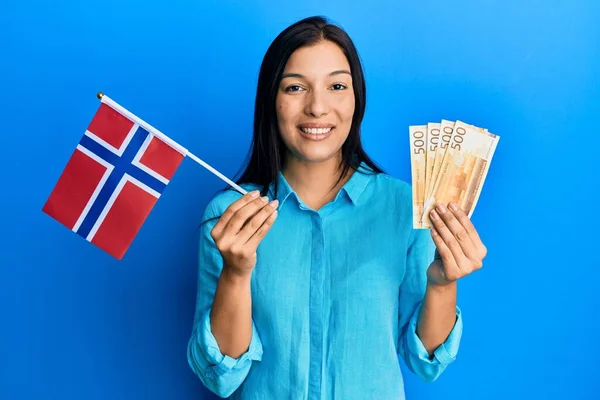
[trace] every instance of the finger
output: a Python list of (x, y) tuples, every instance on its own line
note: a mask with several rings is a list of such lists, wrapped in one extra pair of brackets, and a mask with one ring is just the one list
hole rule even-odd
[(215, 240), (221, 237), (224, 229), (227, 225), (235, 213), (240, 209), (257, 198), (260, 193), (258, 190), (256, 190), (246, 194), (231, 204), (225, 211), (213, 228), (211, 234)]
[(259, 244), (273, 225), (278, 215), (278, 210), (274, 210), (270, 215), (258, 229), (254, 233), (250, 238), (246, 244), (249, 247), (256, 250)]
[(450, 251), (452, 255), (453, 260), (460, 269), (460, 265), (464, 265), (464, 261), (468, 261), (460, 245), (454, 235), (450, 230), (446, 223), (440, 216), (436, 210), (432, 210), (430, 213), (430, 218), (437, 232), (446, 246)]
[[(456, 217), (451, 210), (448, 209), (445, 205), (440, 203), (436, 206), (436, 210), (452, 234), (454, 238), (458, 243), (464, 255), (469, 259), (478, 258), (477, 250), (467, 230), (462, 225), (460, 221)], [(460, 262), (458, 258), (456, 262)]]
[(487, 251), (479, 235), (472, 222), (465, 211), (460, 208), (456, 203), (450, 203), (449, 207), (450, 209), (461, 224), (466, 230), (475, 246), (480, 252), (480, 258), (484, 258)]
[(238, 234), (236, 239), (242, 243), (246, 243), (255, 232), (262, 226), (264, 222), (276, 209), (278, 204), (278, 200), (274, 200), (266, 206), (261, 209), (252, 217), (251, 217)]
[(454, 277), (460, 274), (460, 270), (449, 247), (446, 244), (437, 230), (433, 225), (431, 228), (431, 235), (434, 242), (436, 246), (436, 252), (442, 260), (444, 276), (448, 279), (450, 279), (450, 277)]
[(240, 231), (249, 219), (255, 215), (259, 210), (268, 205), (268, 198), (265, 196), (256, 199), (245, 205), (241, 208), (236, 211), (229, 221), (224, 229), (224, 235), (236, 236)]

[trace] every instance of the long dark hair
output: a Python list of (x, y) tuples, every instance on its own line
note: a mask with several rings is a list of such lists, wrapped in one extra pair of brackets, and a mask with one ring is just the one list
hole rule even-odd
[(267, 195), (270, 183), (274, 183), (274, 197), (278, 189), (277, 175), (283, 168), (286, 147), (279, 133), (276, 112), (276, 96), (283, 72), (289, 58), (296, 49), (314, 44), (323, 40), (331, 41), (341, 47), (350, 65), (355, 97), (355, 109), (349, 135), (342, 147), (342, 172), (334, 187), (341, 181), (351, 167), (355, 169), (363, 162), (376, 173), (385, 172), (370, 159), (364, 150), (361, 142), (360, 131), (366, 104), (366, 86), (360, 58), (352, 40), (343, 29), (330, 23), (325, 17), (313, 16), (299, 21), (288, 27), (279, 34), (270, 45), (264, 57), (260, 70), (256, 93), (252, 144), (246, 159), (246, 168), (236, 184), (250, 183), (261, 186), (262, 195)]

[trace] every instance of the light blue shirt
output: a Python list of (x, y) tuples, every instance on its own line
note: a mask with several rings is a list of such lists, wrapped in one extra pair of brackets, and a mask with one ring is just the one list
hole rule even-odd
[[(188, 364), (206, 387), (219, 396), (240, 399), (280, 400), (284, 399), (333, 400), (404, 399), (404, 385), (399, 362), (404, 361), (411, 371), (426, 381), (434, 381), (456, 357), (462, 333), (462, 317), (458, 306), (456, 322), (447, 340), (435, 350), (432, 360), (416, 333), (416, 326), (426, 287), (426, 270), (433, 259), (435, 247), (428, 230), (412, 229), (412, 193), (410, 184), (385, 174), (372, 174), (363, 163), (333, 200), (317, 211), (310, 209), (293, 191), (281, 173), (279, 177), (279, 216), (257, 249), (257, 263), (251, 278), (253, 333), (248, 351), (236, 360), (222, 354), (211, 330), (209, 315), (222, 265), (222, 259), (210, 235), (212, 228), (228, 206), (242, 195), (231, 189), (216, 195), (205, 209), (199, 248), (198, 297), (193, 331), (188, 347)], [(255, 185), (241, 185), (248, 191), (259, 188)], [(273, 184), (268, 197), (273, 200)]]

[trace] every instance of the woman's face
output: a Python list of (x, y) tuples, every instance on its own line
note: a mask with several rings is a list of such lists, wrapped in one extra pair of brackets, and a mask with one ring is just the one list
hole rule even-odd
[(279, 132), (289, 152), (288, 156), (296, 157), (305, 162), (321, 162), (340, 155), (341, 148), (349, 133), (355, 106), (355, 100), (349, 63), (340, 47), (329, 41), (323, 41), (313, 46), (299, 48), (290, 57), (285, 67), (276, 98), (276, 106)]

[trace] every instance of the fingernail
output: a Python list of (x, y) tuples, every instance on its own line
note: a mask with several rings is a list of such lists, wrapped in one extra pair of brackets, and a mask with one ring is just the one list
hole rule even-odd
[(270, 204), (273, 208), (276, 208), (278, 206), (279, 202), (276, 198), (275, 200), (271, 201)]
[(437, 208), (439, 212), (443, 214), (444, 213), (447, 211), (446, 207), (442, 204), (441, 203), (437, 205)]
[(430, 214), (431, 218), (435, 220), (439, 220), (439, 216), (435, 210), (432, 210)]
[(455, 203), (450, 203), (449, 207), (454, 211), (458, 211), (459, 209), (458, 205)]
[(265, 203), (269, 202), (268, 201), (268, 197), (267, 196), (264, 196), (260, 199)]
[(253, 198), (257, 197), (259, 194), (259, 190), (254, 190), (256, 191), (252, 191), (250, 194), (250, 197)]

